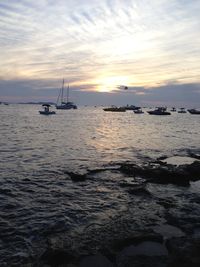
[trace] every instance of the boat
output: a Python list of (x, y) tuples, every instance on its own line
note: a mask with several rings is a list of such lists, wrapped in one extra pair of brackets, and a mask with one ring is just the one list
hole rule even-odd
[(127, 105), (122, 108), (125, 108), (127, 110), (134, 110), (132, 111), (137, 110), (141, 108), (133, 105)]
[(43, 105), (44, 109), (43, 111), (39, 111), (40, 114), (43, 115), (53, 115), (57, 113), (55, 111), (51, 111), (50, 109), (51, 105), (49, 104), (43, 104), (42, 107)]
[(180, 113), (186, 113), (188, 112), (184, 109), (186, 108), (179, 108), (181, 109), (177, 112)]
[(174, 107), (171, 107), (173, 108), (169, 111), (173, 112), (176, 112), (176, 108)]
[(146, 111), (151, 115), (171, 115), (171, 113), (169, 112), (167, 112), (167, 108), (165, 107), (157, 107), (155, 110), (151, 111)]
[(108, 108), (104, 108), (103, 110), (105, 111), (116, 112), (124, 112), (127, 110), (123, 107), (120, 107), (112, 106)]
[(143, 114), (144, 113), (141, 108), (140, 109), (134, 110), (132, 111), (136, 114)]
[(77, 106), (72, 102), (67, 101), (69, 100), (69, 86), (68, 84), (67, 93), (67, 100), (65, 103), (64, 98), (64, 78), (63, 81), (62, 86), (61, 88), (57, 99), (56, 108), (57, 109), (67, 110), (72, 109), (77, 109)]
[(200, 111), (195, 109), (188, 109), (188, 112), (191, 114), (199, 115), (200, 113)]

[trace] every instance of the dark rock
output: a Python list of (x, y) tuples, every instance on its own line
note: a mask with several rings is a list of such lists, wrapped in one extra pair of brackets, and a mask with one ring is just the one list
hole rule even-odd
[(49, 248), (51, 249), (47, 249), (45, 253), (41, 256), (41, 261), (44, 263), (49, 265), (53, 267), (56, 266), (58, 266), (62, 264), (66, 264), (73, 260), (73, 256), (66, 251), (61, 249), (55, 249)]
[(163, 160), (164, 160), (168, 158), (167, 156), (162, 156), (156, 159), (160, 161)]
[(167, 164), (167, 162), (164, 162), (160, 160), (155, 160), (157, 161), (153, 161), (152, 163), (161, 165), (162, 166), (166, 166)]
[(170, 267), (199, 267), (200, 265), (200, 238), (178, 237), (180, 238), (173, 238), (169, 240), (167, 240), (166, 245), (167, 248), (170, 254)]
[(175, 167), (171, 165), (160, 166), (159, 164), (150, 164), (143, 166), (138, 166), (134, 164), (128, 164), (126, 163), (121, 165), (120, 171), (127, 174), (134, 176), (140, 176), (144, 178), (149, 182), (155, 183), (166, 184), (170, 183), (183, 186), (189, 186), (189, 178), (190, 176), (188, 170), (182, 169), (184, 168)]
[(72, 180), (76, 182), (81, 181), (85, 181), (87, 178), (87, 174), (86, 173), (82, 174), (78, 173), (70, 172), (65, 171), (65, 174), (69, 175)]
[(133, 181), (121, 181), (119, 184), (120, 187), (125, 188), (133, 188), (138, 186), (142, 184), (142, 182), (131, 180)]
[(179, 228), (184, 232), (188, 234), (192, 234), (194, 228), (199, 226), (200, 225), (199, 214), (199, 210), (197, 210), (197, 211), (193, 209), (189, 210), (178, 208), (171, 211), (167, 211), (164, 217), (168, 224), (172, 225)]
[(152, 174), (152, 178), (148, 179), (148, 181), (153, 183), (168, 184), (173, 184), (183, 186), (188, 186), (190, 185), (190, 181), (189, 176), (187, 172), (184, 172), (178, 169), (172, 170), (174, 169), (169, 169), (159, 168)]
[(151, 196), (151, 193), (143, 186), (135, 186), (137, 187), (133, 187), (129, 189), (128, 190), (129, 193), (134, 195)]
[[(30, 256), (25, 252), (19, 252), (13, 255), (12, 256), (12, 261), (14, 266), (19, 266), (20, 263), (24, 262), (22, 263), (26, 263), (30, 260)], [(16, 264), (16, 265), (14, 264), (15, 262)]]
[(173, 201), (172, 201), (168, 199), (159, 199), (157, 202), (158, 204), (163, 206), (164, 208), (168, 209), (176, 207), (176, 206)]
[(95, 267), (93, 266), (98, 267), (112, 267), (114, 266), (110, 260), (108, 260), (105, 256), (100, 253), (98, 253), (98, 254), (85, 257), (81, 260), (78, 266), (81, 267)]
[(123, 263), (117, 265), (117, 266), (122, 267), (170, 267), (168, 264), (168, 258), (164, 256), (151, 256), (151, 257), (143, 255), (136, 255), (138, 256), (131, 257), (127, 257), (123, 262)]
[(190, 157), (197, 159), (199, 159), (200, 161), (200, 155), (196, 154), (192, 152), (190, 152), (188, 153)]
[(108, 171), (115, 171), (119, 169), (119, 168), (118, 164), (116, 167), (116, 165), (114, 166), (107, 166), (102, 168), (88, 169), (88, 174), (94, 174), (103, 172)]
[(147, 241), (154, 241), (160, 243), (164, 242), (163, 241), (163, 239), (162, 235), (159, 234), (152, 231), (152, 232), (145, 233), (141, 234), (134, 234), (131, 236), (127, 238), (114, 240), (111, 247), (115, 250), (118, 251), (130, 245), (136, 245), (142, 242)]
[(194, 161), (192, 164), (185, 166), (185, 171), (189, 173), (190, 177), (190, 180), (195, 181), (195, 180), (199, 180), (200, 178), (200, 161)]

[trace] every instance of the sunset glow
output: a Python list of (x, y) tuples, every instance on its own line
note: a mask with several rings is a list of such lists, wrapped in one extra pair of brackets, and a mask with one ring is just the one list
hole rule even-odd
[[(160, 86), (191, 84), (197, 86), (200, 82), (199, 74), (200, 66), (200, 43), (199, 32), (200, 22), (199, 18), (200, 8), (200, 2), (195, 0), (184, 2), (177, 0), (168, 1), (126, 0), (94, 1), (67, 0), (52, 1), (48, 0), (40, 1), (11, 0), (0, 3), (0, 45), (1, 53), (0, 58), (1, 62), (0, 69), (0, 90), (5, 82), (26, 81), (27, 86), (34, 96), (34, 89), (48, 89), (57, 90), (63, 77), (71, 84), (71, 88), (80, 91), (107, 92), (116, 91), (119, 85), (124, 84), (130, 88), (141, 87), (141, 92), (137, 94), (143, 96), (143, 89), (156, 88)], [(14, 85), (9, 97), (11, 99), (19, 96), (18, 90)], [(32, 84), (36, 82), (40, 83), (33, 89)], [(0, 91), (1, 95), (5, 99), (5, 93)], [(44, 85), (41, 88), (41, 80)]]
[(103, 77), (98, 80), (97, 79), (97, 84), (100, 84), (97, 87), (97, 91), (102, 92), (111, 92), (117, 90), (119, 90), (121, 85), (125, 85), (130, 83), (130, 81), (128, 77), (122, 76), (114, 76), (106, 77), (107, 76)]

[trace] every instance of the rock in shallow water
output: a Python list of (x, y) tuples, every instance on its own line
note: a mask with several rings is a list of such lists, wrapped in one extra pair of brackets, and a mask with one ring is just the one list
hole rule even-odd
[(66, 173), (72, 180), (72, 181), (76, 182), (81, 181), (85, 181), (87, 178), (87, 174), (85, 173), (78, 173), (65, 171), (65, 175)]
[(43, 264), (48, 264), (48, 265), (53, 267), (62, 265), (63, 264), (68, 264), (73, 258), (74, 257), (65, 250), (59, 249), (49, 249), (42, 255), (41, 260), (41, 262), (45, 263)]
[(170, 254), (170, 265), (168, 266), (175, 267), (199, 267), (200, 265), (200, 238), (199, 238), (179, 237), (181, 238), (173, 238), (167, 241), (166, 244), (168, 250)]
[(171, 183), (172, 184), (183, 186), (188, 186), (190, 185), (190, 181), (194, 181), (200, 179), (200, 161), (196, 161), (189, 165), (182, 165), (178, 166), (170, 165), (164, 165), (164, 166), (158, 163), (156, 164), (151, 162), (146, 165), (140, 166), (135, 164), (129, 163), (122, 163), (120, 167), (120, 171), (123, 173), (127, 174), (134, 177), (139, 176), (146, 179), (148, 181), (146, 182), (165, 184)]
[(104, 256), (100, 253), (97, 254), (92, 256), (88, 256), (82, 259), (79, 264), (78, 267), (114, 267), (114, 265)]

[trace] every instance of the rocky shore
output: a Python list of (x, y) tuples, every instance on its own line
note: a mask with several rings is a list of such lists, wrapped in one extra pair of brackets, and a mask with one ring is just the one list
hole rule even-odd
[[(60, 234), (49, 235), (42, 250), (37, 252), (37, 256), (25, 259), (24, 267), (119, 267), (195, 267), (200, 266), (200, 197), (199, 193), (200, 185), (200, 162), (197, 157), (191, 164), (174, 165), (166, 163), (162, 158), (140, 165), (129, 162), (118, 163), (114, 165), (107, 166), (103, 168), (88, 170), (81, 173), (65, 171), (66, 178), (71, 180), (81, 186), (88, 180), (92, 180), (99, 177), (116, 177), (113, 182), (117, 188), (124, 191), (128, 200), (123, 210), (119, 212), (117, 216), (110, 217), (108, 213), (106, 218), (100, 222), (97, 220), (90, 224), (71, 231)], [(17, 266), (17, 262), (12, 266)]]

